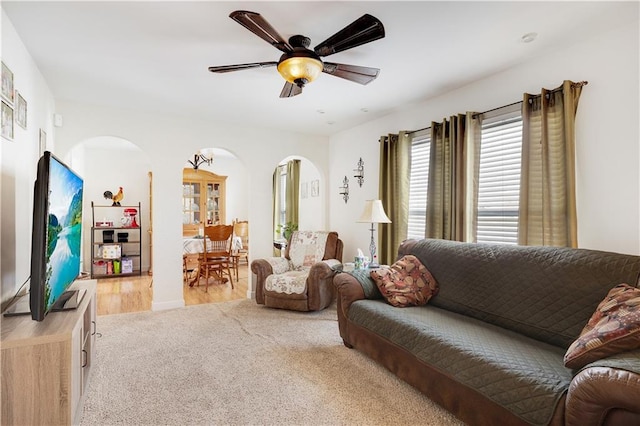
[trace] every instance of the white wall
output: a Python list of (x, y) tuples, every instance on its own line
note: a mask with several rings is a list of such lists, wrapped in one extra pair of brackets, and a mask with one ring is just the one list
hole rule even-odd
[[(64, 117), (64, 127), (57, 129), (56, 138), (59, 152), (63, 155), (80, 142), (96, 136), (109, 135), (130, 141), (136, 145), (149, 157), (153, 176), (153, 267), (154, 275), (153, 310), (183, 306), (181, 266), (182, 252), (182, 226), (181, 195), (182, 170), (186, 160), (203, 147), (216, 147), (232, 152), (246, 168), (247, 182), (246, 204), (250, 223), (251, 258), (270, 256), (272, 252), (272, 172), (281, 159), (293, 155), (311, 159), (323, 176), (328, 174), (328, 139), (265, 129), (239, 128), (227, 124), (194, 120), (173, 116), (161, 116), (59, 101), (56, 110)], [(326, 207), (322, 208), (321, 216), (327, 217)], [(327, 185), (321, 181), (321, 190)]]
[(14, 73), (14, 88), (19, 91), (27, 103), (27, 129), (14, 124), (14, 140), (10, 141), (2, 138), (0, 144), (0, 162), (1, 166), (0, 179), (0, 262), (1, 298), (3, 303), (12, 297), (18, 288), (30, 276), (30, 257), (33, 199), (33, 186), (36, 174), (36, 167), (39, 154), (39, 132), (42, 128), (47, 135), (48, 148), (55, 153), (54, 147), (53, 116), (55, 109), (54, 99), (44, 79), (3, 10), (1, 14), (2, 36), (2, 61)]
[(365, 163), (365, 184), (351, 192), (348, 205), (331, 197), (330, 222), (332, 228), (338, 231), (345, 243), (345, 259), (355, 256), (356, 247), (368, 247), (367, 225), (355, 223), (366, 199), (378, 198), (378, 140), (381, 135), (428, 127), (431, 121), (438, 121), (453, 114), (469, 111), (484, 111), (521, 100), (523, 92), (536, 93), (543, 87), (556, 88), (566, 79), (577, 81), (586, 80), (590, 83), (583, 90), (578, 109), (576, 126), (577, 162), (578, 240), (580, 247), (640, 255), (640, 205), (639, 96), (640, 90), (639, 55), (640, 51), (638, 21), (607, 34), (600, 34), (569, 49), (551, 52), (546, 56), (535, 58), (509, 70), (416, 105), (411, 105), (393, 114), (331, 137), (330, 170), (330, 187), (337, 187), (339, 178), (352, 169), (361, 155)]
[[(225, 187), (226, 191), (225, 208), (225, 216), (227, 224), (231, 224), (233, 220), (248, 220), (248, 189), (247, 172), (244, 163), (240, 160), (231, 152), (224, 150), (215, 150), (221, 154), (214, 155), (214, 162), (210, 165), (202, 165), (198, 168), (223, 176), (227, 176)], [(187, 162), (184, 167), (192, 167)]]
[[(303, 159), (301, 165), (300, 188), (299, 211), (299, 229), (304, 230), (330, 230), (327, 219), (327, 215), (325, 215), (327, 202), (326, 197), (331, 197), (331, 193), (329, 188), (323, 192), (321, 187), (317, 196), (312, 193), (312, 186), (314, 181), (321, 182), (326, 186), (327, 182), (313, 163), (306, 159)], [(303, 186), (306, 191), (306, 197), (302, 197)]]

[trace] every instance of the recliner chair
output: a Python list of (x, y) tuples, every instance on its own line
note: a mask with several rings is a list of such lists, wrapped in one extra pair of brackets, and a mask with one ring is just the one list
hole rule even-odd
[(284, 257), (272, 257), (264, 259), (257, 259), (251, 262), (251, 271), (257, 275), (256, 296), (256, 302), (269, 307), (301, 311), (316, 311), (324, 309), (331, 304), (335, 296), (335, 292), (332, 279), (337, 269), (341, 269), (343, 243), (338, 237), (337, 232), (295, 231), (288, 242)]

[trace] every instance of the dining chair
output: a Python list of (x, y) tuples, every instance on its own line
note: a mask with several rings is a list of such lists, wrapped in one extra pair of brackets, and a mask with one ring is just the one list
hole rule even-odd
[(237, 275), (238, 265), (241, 259), (244, 259), (248, 266), (249, 236), (249, 226), (248, 221), (239, 221), (236, 219), (233, 224), (234, 230), (234, 236), (239, 238), (242, 244), (242, 247), (238, 249), (233, 251), (234, 261), (234, 265), (236, 272), (236, 279)]
[(231, 249), (233, 229), (233, 225), (204, 226), (204, 235), (203, 252), (199, 257), (199, 266), (198, 285), (200, 278), (205, 278), (205, 293), (208, 289), (210, 276), (222, 283), (226, 282), (225, 274), (227, 276), (233, 290), (234, 287), (233, 278), (231, 272), (231, 266), (233, 261), (231, 255)]
[(188, 282), (188, 275), (187, 259), (187, 255), (185, 254), (183, 254), (183, 284), (187, 284)]

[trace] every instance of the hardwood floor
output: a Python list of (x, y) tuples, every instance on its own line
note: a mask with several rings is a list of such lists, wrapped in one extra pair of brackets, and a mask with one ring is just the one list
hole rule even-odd
[[(153, 289), (152, 276), (144, 275), (141, 276), (99, 279), (97, 283), (97, 315), (105, 315), (132, 312), (147, 311), (151, 310)], [(233, 291), (230, 284), (217, 284), (210, 281), (208, 290), (206, 293), (204, 282), (193, 287), (183, 284), (183, 292), (186, 305), (191, 305), (222, 302), (246, 298), (250, 270), (244, 262), (238, 269), (238, 280), (234, 279), (234, 287)]]

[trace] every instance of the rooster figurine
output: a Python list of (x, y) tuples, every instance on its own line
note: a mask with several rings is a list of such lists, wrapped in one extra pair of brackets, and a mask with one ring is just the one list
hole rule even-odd
[(119, 186), (119, 190), (115, 195), (110, 191), (105, 191), (103, 195), (105, 199), (109, 199), (113, 201), (112, 207), (113, 206), (121, 206), (120, 202), (123, 198), (123, 188)]

